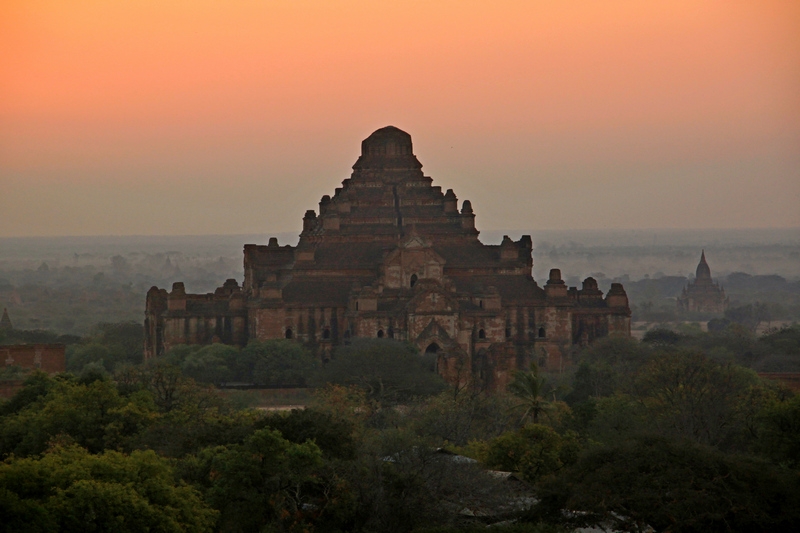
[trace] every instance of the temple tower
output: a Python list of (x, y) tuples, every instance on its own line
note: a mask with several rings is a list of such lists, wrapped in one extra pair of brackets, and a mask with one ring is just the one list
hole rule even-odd
[(708, 264), (703, 250), (697, 267), (695, 280), (686, 286), (677, 300), (678, 310), (684, 312), (712, 313), (721, 314), (727, 309), (728, 300), (722, 287), (713, 281), (710, 268)]

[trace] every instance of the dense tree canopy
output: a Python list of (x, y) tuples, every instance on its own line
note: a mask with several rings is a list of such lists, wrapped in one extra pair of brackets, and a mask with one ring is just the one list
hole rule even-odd
[(64, 447), (55, 446), (39, 457), (9, 459), (0, 465), (0, 530), (11, 533), (59, 531), (80, 533), (113, 531), (118, 532), (211, 532), (218, 513), (204, 502), (196, 489), (176, 480), (168, 462), (151, 451), (134, 451), (129, 456), (113, 451), (91, 454), (85, 449), (73, 445)]
[[(137, 328), (102, 326), (70, 348), (72, 374), (30, 373), (16, 396), (0, 404), (0, 499), (1, 529), (21, 531), (82, 530), (391, 532), (467, 530), (470, 523), (526, 519), (532, 523), (493, 527), (493, 531), (562, 533), (561, 527), (598, 524), (632, 531), (652, 526), (657, 531), (787, 531), (797, 519), (800, 427), (800, 400), (792, 391), (758, 377), (752, 367), (790, 368), (800, 359), (798, 327), (770, 331), (759, 337), (733, 321), (718, 331), (704, 332), (694, 327), (649, 332), (644, 342), (610, 337), (574, 351), (576, 366), (555, 374), (533, 369), (515, 374), (507, 391), (488, 392), (479, 387), (449, 388), (435, 372), (435, 360), (422, 357), (414, 346), (388, 339), (355, 341), (335, 351), (324, 366), (304, 345), (292, 340), (254, 342), (241, 349), (220, 344), (174, 347), (166, 356), (134, 365)], [(217, 388), (232, 381), (250, 387), (290, 387), (316, 385), (308, 407), (275, 412), (247, 408), (244, 400), (261, 401), (255, 392)], [(542, 504), (526, 512), (536, 494)], [(514, 477), (486, 469), (517, 472)]]
[(434, 371), (433, 362), (420, 355), (418, 349), (412, 345), (389, 339), (356, 339), (349, 345), (338, 348), (319, 376), (319, 381), (347, 385), (355, 385), (366, 390), (369, 397), (383, 404), (391, 404), (409, 400), (414, 397), (434, 394), (444, 389), (445, 384), (441, 377)]
[[(541, 485), (541, 502), (533, 511), (532, 516), (577, 525), (604, 523), (614, 529), (625, 531), (645, 531), (649, 525), (657, 531), (692, 532), (725, 531), (794, 531), (800, 518), (800, 480), (796, 474), (751, 458), (725, 455), (713, 449), (681, 441), (672, 441), (659, 437), (639, 437), (587, 451), (575, 464)], [(564, 508), (582, 512), (564, 514)]]

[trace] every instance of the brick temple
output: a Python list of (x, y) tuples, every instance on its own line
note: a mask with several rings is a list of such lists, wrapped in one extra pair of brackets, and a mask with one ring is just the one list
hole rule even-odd
[(411, 342), (423, 353), (436, 354), (438, 371), (453, 384), (479, 380), (493, 388), (504, 387), (514, 370), (527, 368), (532, 361), (551, 371), (567, 366), (572, 348), (609, 335), (630, 336), (630, 308), (622, 284), (613, 284), (605, 296), (591, 277), (583, 281), (581, 288), (567, 287), (556, 268), (542, 287), (532, 278), (532, 239), (525, 235), (516, 242), (506, 236), (499, 245), (481, 244), (470, 200), (459, 202), (453, 190), (434, 186), (414, 154), (410, 135), (392, 126), (377, 130), (364, 141), (351, 175), (333, 194), (321, 197), (318, 211), (307, 210), (297, 246), (281, 245), (272, 237), (267, 245), (246, 244), (244, 248), (244, 283), (229, 279), (212, 294), (187, 294), (183, 283), (174, 283), (171, 291), (153, 287), (147, 292), (145, 358), (158, 357), (177, 344), (205, 344), (217, 342), (242, 346), (252, 339), (290, 339), (308, 346), (325, 359), (331, 356), (332, 349), (356, 337), (387, 338)]
[(696, 271), (695, 280), (691, 282), (683, 289), (681, 294), (677, 299), (678, 311), (722, 314), (727, 308), (729, 301), (722, 287), (713, 281), (710, 268), (706, 260), (703, 249)]

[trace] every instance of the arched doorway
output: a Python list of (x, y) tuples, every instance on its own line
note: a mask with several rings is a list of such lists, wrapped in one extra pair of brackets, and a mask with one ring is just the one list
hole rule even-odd
[(424, 353), (421, 355), (427, 368), (432, 372), (439, 373), (439, 360), (443, 355), (443, 351), (437, 342), (430, 342), (425, 349)]

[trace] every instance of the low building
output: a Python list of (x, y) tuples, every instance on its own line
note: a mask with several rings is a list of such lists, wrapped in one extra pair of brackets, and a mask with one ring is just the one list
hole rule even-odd
[(16, 366), (24, 370), (40, 370), (52, 374), (66, 371), (65, 344), (25, 344), (23, 345), (12, 345), (0, 346), (0, 359), (3, 363), (5, 368)]

